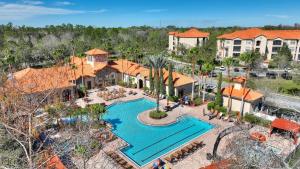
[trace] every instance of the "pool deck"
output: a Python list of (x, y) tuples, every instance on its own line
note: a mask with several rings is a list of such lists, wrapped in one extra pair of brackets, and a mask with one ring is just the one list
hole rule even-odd
[[(169, 124), (175, 122), (177, 118), (183, 115), (189, 115), (214, 125), (213, 129), (206, 133), (191, 141), (203, 141), (205, 145), (203, 148), (199, 149), (182, 160), (173, 165), (169, 164), (170, 167), (174, 169), (183, 169), (187, 168), (192, 169), (198, 169), (211, 163), (206, 157), (207, 153), (212, 153), (213, 147), (216, 139), (219, 133), (226, 128), (234, 125), (233, 123), (225, 121), (215, 118), (211, 120), (208, 119), (208, 116), (203, 116), (203, 111), (208, 112), (206, 108), (207, 106), (206, 104), (199, 106), (195, 107), (187, 106), (180, 106), (176, 108), (169, 112), (167, 117), (162, 119), (158, 120), (151, 119), (148, 114), (150, 112), (148, 111), (141, 113), (138, 117), (141, 122), (150, 125), (164, 125)], [(152, 162), (142, 167), (138, 166), (131, 161), (118, 150), (126, 145), (124, 141), (119, 138), (118, 139), (109, 144), (105, 145), (104, 149), (98, 154), (93, 157), (89, 162), (88, 168), (104, 169), (109, 168), (123, 168), (111, 160), (107, 161), (108, 157), (106, 156), (104, 152), (115, 151), (121, 156), (129, 163), (138, 168), (146, 169), (151, 168)], [(126, 89), (126, 97), (125, 97), (110, 101), (105, 101), (97, 96), (98, 90), (91, 90), (87, 96), (92, 100), (89, 104), (98, 103), (104, 103), (109, 105), (115, 102), (126, 101), (142, 98), (146, 98), (155, 102), (155, 99), (142, 95), (143, 91), (138, 89)], [(296, 146), (290, 143), (293, 141), (279, 137), (281, 136), (272, 135), (272, 137), (268, 138), (268, 143), (282, 149), (284, 154), (288, 154)], [(255, 128), (251, 129), (251, 131), (260, 131), (267, 135), (268, 129), (266, 128), (256, 126)], [(222, 141), (219, 146), (218, 152), (221, 154), (225, 146), (226, 141)], [(170, 152), (166, 155), (160, 158), (163, 159), (179, 149), (185, 146), (184, 144), (176, 149)], [(81, 99), (77, 100), (77, 104), (83, 107), (87, 104)], [(165, 99), (160, 101), (161, 108), (167, 105), (167, 100)], [(127, 95), (130, 90), (138, 92), (136, 95)], [(120, 86), (113, 86), (108, 89), (118, 89)]]

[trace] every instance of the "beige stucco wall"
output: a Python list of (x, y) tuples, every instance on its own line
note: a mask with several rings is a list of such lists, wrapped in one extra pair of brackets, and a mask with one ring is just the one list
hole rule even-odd
[[(254, 50), (259, 47), (259, 52), (263, 55), (265, 55), (267, 50), (268, 51), (267, 55), (267, 59), (270, 60), (272, 59), (271, 56), (276, 53), (272, 52), (272, 48), (275, 47), (279, 47), (283, 45), (275, 46), (273, 45), (273, 41), (276, 40), (280, 40), (286, 43), (289, 47), (293, 56), (293, 60), (298, 61), (298, 57), (300, 53), (300, 40), (296, 40), (280, 39), (281, 38), (273, 39), (268, 39), (264, 36), (259, 36), (253, 39), (243, 40), (242, 40), (240, 53), (243, 53), (249, 50)], [(218, 59), (222, 59), (226, 57), (233, 57), (233, 53), (235, 53), (233, 50), (234, 44), (234, 40), (239, 40), (239, 38), (235, 38), (237, 39), (229, 40), (231, 39), (225, 40), (221, 39), (217, 40), (217, 56), (216, 56)], [(256, 46), (256, 41), (261, 41), (261, 42), (260, 46)], [(226, 52), (226, 47), (228, 50), (228, 52)]]
[[(232, 98), (231, 101), (232, 99), (231, 103), (232, 102), (231, 110), (234, 111), (240, 111), (241, 106), (242, 102), (242, 101)], [(253, 111), (251, 104), (252, 103), (246, 102), (244, 104), (244, 113), (252, 113)], [(223, 97), (223, 105), (224, 107), (228, 107), (228, 97), (224, 96)]]
[(199, 46), (201, 46), (209, 39), (207, 38), (184, 38), (174, 37), (173, 35), (169, 35), (169, 48), (168, 46), (169, 51), (177, 51), (177, 48), (176, 47), (180, 44), (182, 44), (185, 48), (189, 49), (197, 46), (197, 39), (199, 39)]

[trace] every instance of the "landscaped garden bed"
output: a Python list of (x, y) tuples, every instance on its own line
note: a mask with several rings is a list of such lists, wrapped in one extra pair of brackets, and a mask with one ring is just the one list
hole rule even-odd
[(159, 111), (153, 110), (155, 111), (151, 111), (149, 115), (151, 118), (156, 119), (161, 119), (167, 117), (167, 113), (163, 111)]

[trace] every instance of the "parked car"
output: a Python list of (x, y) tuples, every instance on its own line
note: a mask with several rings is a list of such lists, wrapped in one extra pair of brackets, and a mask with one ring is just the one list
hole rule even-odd
[(221, 66), (220, 69), (220, 71), (225, 71), (227, 69), (223, 66)]
[(267, 72), (266, 75), (267, 78), (272, 79), (277, 79), (275, 78), (279, 75), (275, 72)]
[(217, 73), (213, 71), (214, 72), (209, 73), (209, 77), (217, 77)]
[(238, 68), (234, 68), (234, 72), (240, 72), (240, 69)]
[(257, 73), (255, 72), (251, 72), (249, 73), (250, 77), (258, 77)]
[(285, 72), (281, 74), (281, 77), (286, 80), (292, 80), (292, 75), (291, 75), (287, 72)]
[(206, 92), (212, 92), (214, 89), (215, 88), (217, 87), (211, 84), (207, 84), (205, 88)]

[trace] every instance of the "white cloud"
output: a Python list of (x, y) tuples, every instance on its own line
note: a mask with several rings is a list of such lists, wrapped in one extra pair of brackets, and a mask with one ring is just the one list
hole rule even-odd
[(265, 16), (269, 17), (273, 17), (281, 19), (288, 19), (292, 17), (288, 15), (284, 15), (272, 14), (268, 14)]
[(23, 1), (24, 4), (35, 5), (40, 5), (45, 3), (41, 1), (40, 1), (26, 0)]
[(94, 13), (103, 13), (109, 11), (106, 9), (101, 9), (99, 10), (89, 11), (87, 12)]
[(28, 18), (41, 15), (59, 15), (76, 14), (85, 13), (85, 11), (75, 10), (71, 10), (59, 8), (54, 8), (41, 6), (22, 4), (3, 4), (5, 5), (0, 5), (0, 19), (3, 20), (16, 20)]
[(74, 5), (74, 3), (67, 1), (61, 1), (54, 3), (59, 6), (65, 6), (70, 5)]
[(149, 10), (145, 10), (142, 12), (151, 13), (158, 13), (168, 11), (167, 9), (147, 9)]
[(67, 15), (74, 14), (95, 13), (103, 13), (107, 11), (107, 9), (102, 9), (93, 11), (75, 10), (61, 8), (49, 7), (38, 5), (23, 4), (9, 3), (5, 4), (4, 2), (4, 4), (0, 4), (0, 20), (20, 20), (43, 15)]

